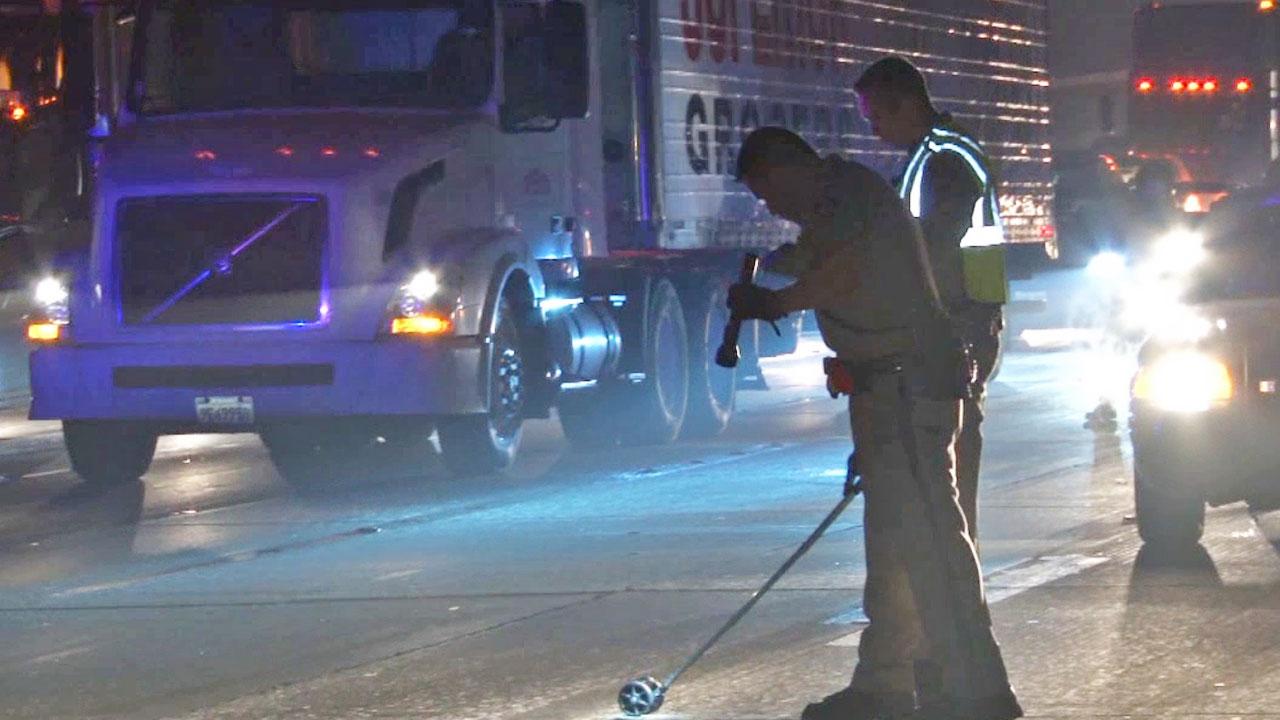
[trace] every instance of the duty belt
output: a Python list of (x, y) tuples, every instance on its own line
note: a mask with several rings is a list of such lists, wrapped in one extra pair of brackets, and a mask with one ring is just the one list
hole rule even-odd
[(905, 367), (905, 359), (901, 356), (895, 355), (870, 360), (850, 361), (832, 357), (824, 358), (824, 371), (827, 377), (827, 388), (830, 395), (834, 398), (844, 395), (854, 395), (870, 389), (876, 377), (902, 373)]

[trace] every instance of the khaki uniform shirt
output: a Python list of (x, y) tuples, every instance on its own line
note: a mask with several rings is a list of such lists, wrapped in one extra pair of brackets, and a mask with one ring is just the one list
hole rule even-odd
[(783, 309), (789, 312), (814, 309), (825, 343), (844, 360), (868, 360), (910, 352), (919, 332), (930, 332), (938, 324), (929, 322), (942, 313), (919, 226), (891, 186), (875, 172), (860, 164), (833, 157), (824, 161), (822, 187), (811, 212), (801, 223), (801, 232), (795, 244), (782, 246), (768, 257), (767, 269), (797, 278), (795, 283), (779, 291)]

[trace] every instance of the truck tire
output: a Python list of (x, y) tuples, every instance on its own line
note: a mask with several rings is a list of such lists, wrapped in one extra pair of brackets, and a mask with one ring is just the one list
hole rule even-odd
[(134, 423), (101, 421), (64, 421), (62, 430), (72, 469), (89, 485), (104, 487), (138, 481), (147, 471), (154, 457), (158, 435)]
[(629, 445), (650, 445), (670, 443), (680, 435), (689, 404), (690, 369), (688, 331), (680, 298), (672, 283), (664, 278), (655, 281), (649, 294), (645, 325), (647, 329), (643, 351), (644, 381), (624, 389), (625, 401), (620, 411), (625, 414), (621, 422), (625, 430), (621, 437), (622, 442)]
[(457, 476), (471, 476), (495, 473), (506, 469), (514, 462), (522, 437), (526, 365), (519, 331), (509, 301), (503, 300), (499, 305), (497, 322), (492, 344), (488, 376), (490, 411), (482, 415), (447, 417), (439, 419), (438, 427), (442, 458), (446, 466)]
[(1140, 463), (1135, 457), (1135, 480), (1134, 484), (1136, 517), (1139, 534), (1145, 544), (1161, 550), (1180, 550), (1195, 546), (1202, 537), (1205, 518), (1205, 499), (1193, 490), (1176, 488), (1168, 478), (1153, 477), (1148, 469), (1139, 470)]
[(692, 439), (716, 437), (726, 429), (733, 414), (737, 387), (736, 369), (722, 368), (715, 363), (715, 355), (723, 336), (723, 329), (729, 318), (727, 305), (727, 288), (718, 285), (712, 289), (694, 288), (685, 296), (690, 300), (686, 317), (688, 322), (689, 390), (688, 408), (681, 435)]

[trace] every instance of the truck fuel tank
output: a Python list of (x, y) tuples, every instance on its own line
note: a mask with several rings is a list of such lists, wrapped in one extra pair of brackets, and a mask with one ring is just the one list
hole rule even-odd
[(622, 350), (621, 332), (611, 311), (605, 304), (597, 302), (583, 302), (555, 314), (547, 322), (547, 327), (550, 355), (560, 368), (563, 382), (575, 382), (597, 380), (615, 373)]

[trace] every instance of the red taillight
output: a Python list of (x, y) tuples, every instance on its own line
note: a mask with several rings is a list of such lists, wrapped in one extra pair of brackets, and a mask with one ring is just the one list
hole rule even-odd
[(1211, 93), (1216, 92), (1219, 88), (1219, 82), (1215, 79), (1208, 79), (1203, 82), (1202, 89), (1205, 92)]
[(1238, 78), (1235, 83), (1235, 91), (1242, 94), (1251, 92), (1253, 88), (1253, 84), (1251, 80), (1247, 78)]
[(1139, 93), (1149, 93), (1153, 91), (1155, 86), (1154, 80), (1150, 78), (1141, 78), (1136, 82), (1135, 87)]
[(288, 146), (282, 146), (277, 148), (275, 152), (279, 155), (283, 157), (291, 157), (294, 155), (294, 151), (292, 147)]
[(1201, 91), (1201, 82), (1197, 80), (1191, 80), (1187, 82), (1186, 87), (1187, 91), (1192, 93)]
[(1269, 12), (1275, 10), (1277, 6), (1276, 0), (1259, 0), (1258, 7), (1259, 12)]
[(1187, 89), (1187, 83), (1180, 79), (1175, 79), (1169, 82), (1169, 90), (1174, 93), (1180, 93)]
[(374, 147), (370, 147), (363, 150), (363, 155), (368, 158), (373, 159), (379, 158), (381, 154), (379, 149)]
[(15, 122), (21, 122), (27, 118), (28, 114), (27, 108), (23, 105), (19, 104), (15, 104), (9, 108), (8, 115), (11, 120)]
[(211, 150), (204, 149), (206, 150), (199, 150), (194, 153), (194, 157), (199, 160), (206, 161), (212, 161), (217, 159), (216, 153)]
[(330, 147), (325, 147), (320, 150), (322, 156), (327, 157), (333, 157), (337, 156), (338, 152), (336, 148)]

